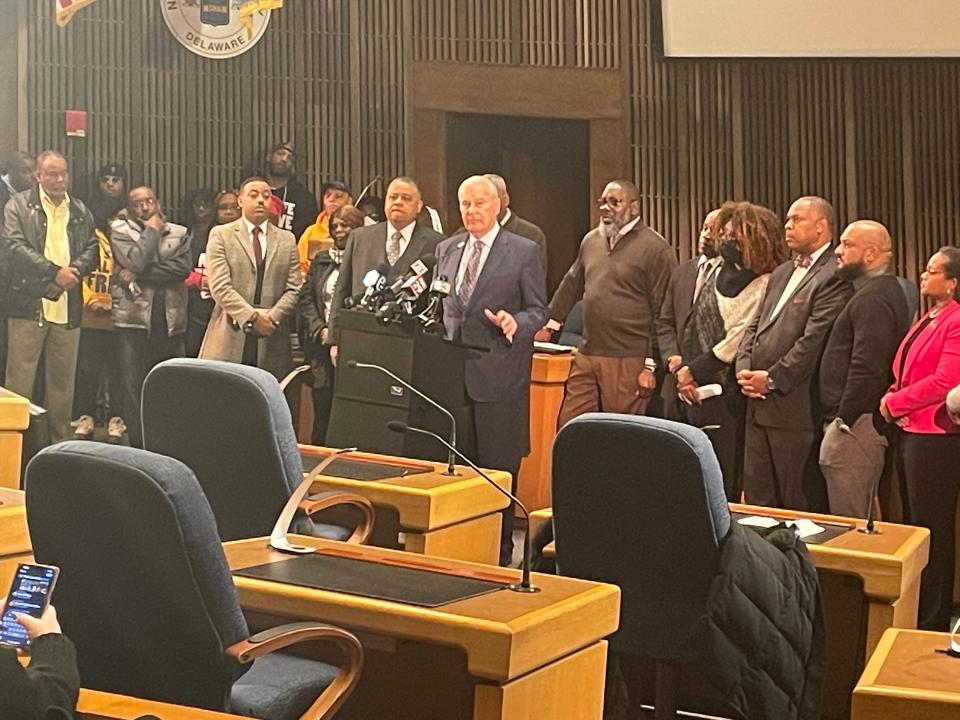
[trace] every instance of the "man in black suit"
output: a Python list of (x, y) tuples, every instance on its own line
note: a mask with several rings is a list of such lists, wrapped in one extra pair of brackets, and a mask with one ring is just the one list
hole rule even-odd
[(826, 510), (826, 494), (818, 460), (822, 414), (817, 400), (816, 375), (828, 333), (850, 294), (848, 284), (833, 277), (837, 267), (830, 249), (834, 216), (832, 205), (821, 197), (801, 197), (790, 206), (785, 225), (786, 242), (795, 255), (773, 271), (758, 313), (747, 330), (737, 355), (737, 378), (742, 391), (748, 398), (743, 481), (745, 499), (747, 503), (801, 510)]
[(331, 305), (329, 323), (331, 350), (331, 360), (336, 363), (339, 338), (338, 317), (345, 301), (364, 290), (363, 278), (369, 271), (383, 266), (388, 267), (387, 281), (391, 282), (405, 274), (416, 260), (434, 254), (438, 243), (444, 239), (442, 235), (416, 221), (423, 206), (420, 191), (415, 181), (408, 177), (398, 177), (389, 184), (386, 196), (386, 221), (354, 230), (349, 235)]
[(830, 333), (822, 358), (819, 379), (820, 398), (824, 411), (824, 434), (818, 459), (826, 481), (831, 514), (866, 518), (873, 500), (875, 487), (884, 468), (887, 440), (875, 427), (874, 414), (892, 381), (892, 363), (899, 344), (908, 329), (910, 320), (906, 299), (899, 282), (889, 269), (892, 252), (889, 231), (879, 222), (860, 220), (849, 225), (842, 235), (836, 250), (837, 276), (852, 283), (855, 293), (840, 313)]
[(717, 249), (715, 221), (720, 212), (719, 208), (711, 211), (704, 219), (699, 235), (697, 256), (680, 265), (673, 271), (656, 326), (661, 359), (667, 370), (661, 389), (666, 418), (681, 421), (685, 420), (685, 412), (678, 398), (675, 374), (684, 364), (680, 348), (680, 343), (689, 313), (699, 294), (704, 282), (716, 272), (721, 262)]
[[(473, 176), (462, 183), (458, 192), (463, 223), (467, 233), (449, 238), (437, 247), (437, 273), (453, 280), (454, 291), (443, 301), (444, 326), (448, 337), (458, 342), (489, 349), (468, 360), (465, 370), (466, 390), (472, 402), (478, 465), (511, 472), (514, 491), (521, 460), (529, 450), (529, 392), (534, 334), (547, 321), (544, 269), (537, 245), (500, 227), (497, 221), (500, 206), (496, 188), (487, 177)], [(500, 564), (508, 564), (512, 557), (512, 533), (513, 509), (509, 506), (503, 515)]]

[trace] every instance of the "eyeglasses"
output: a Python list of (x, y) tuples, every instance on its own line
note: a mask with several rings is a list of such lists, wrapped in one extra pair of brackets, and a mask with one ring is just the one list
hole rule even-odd
[(608, 197), (601, 197), (596, 200), (597, 207), (600, 208), (606, 205), (613, 209), (616, 209), (628, 201), (624, 198)]
[(99, 180), (101, 182), (116, 184), (122, 183), (123, 179), (118, 176), (105, 175), (100, 177)]
[(231, 203), (224, 203), (218, 204), (217, 209), (220, 210), (225, 210), (238, 209), (238, 204), (235, 202)]

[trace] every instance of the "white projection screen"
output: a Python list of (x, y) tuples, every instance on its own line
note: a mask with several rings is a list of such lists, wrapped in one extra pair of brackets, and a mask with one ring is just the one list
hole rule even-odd
[(960, 0), (659, 0), (662, 19), (662, 47), (664, 56), (680, 58), (780, 58), (784, 57), (875, 58), (937, 58), (960, 57)]

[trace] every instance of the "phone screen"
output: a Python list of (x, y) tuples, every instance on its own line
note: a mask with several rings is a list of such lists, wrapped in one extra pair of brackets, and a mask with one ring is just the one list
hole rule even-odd
[(49, 604), (52, 591), (59, 573), (58, 567), (44, 565), (20, 564), (13, 578), (0, 621), (0, 643), (22, 647), (29, 645), (29, 639), (26, 631), (15, 619), (15, 615), (24, 614), (39, 618)]

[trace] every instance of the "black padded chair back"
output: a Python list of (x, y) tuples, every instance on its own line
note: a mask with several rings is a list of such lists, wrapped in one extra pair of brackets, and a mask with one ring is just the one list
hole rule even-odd
[(704, 611), (706, 594), (718, 566), (719, 543), (731, 526), (719, 466), (707, 436), (695, 428), (659, 419), (593, 412), (570, 421), (558, 434), (553, 448), (553, 503), (558, 572), (565, 575), (613, 583), (622, 588), (620, 629), (611, 639), (612, 649), (661, 660), (685, 660), (696, 655), (696, 648), (688, 646), (692, 628)]
[(225, 541), (268, 535), (287, 500), (302, 479), (302, 466), (289, 408), (274, 376), (261, 369), (232, 363), (190, 359), (174, 359), (158, 364), (147, 376), (143, 389), (142, 408), (144, 448), (180, 460), (193, 470), (215, 514), (221, 539)]
[(62, 568), (53, 598), (63, 630), (77, 645), (81, 679), (84, 687), (194, 706), (222, 710), (228, 689), (246, 668), (224, 656), (224, 648), (247, 637), (247, 630), (216, 530), (212, 512), (192, 472), (179, 461), (137, 449), (71, 440), (43, 450), (30, 462), (26, 475), (26, 504), (29, 529), (36, 561)]

